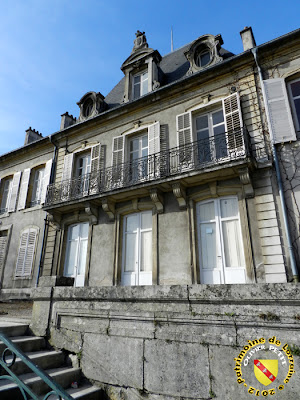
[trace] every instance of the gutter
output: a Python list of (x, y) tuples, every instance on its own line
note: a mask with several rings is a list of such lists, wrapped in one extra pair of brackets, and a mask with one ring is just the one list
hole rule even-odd
[(258, 71), (263, 98), (264, 103), (266, 112), (268, 128), (270, 133), (272, 153), (274, 158), (275, 167), (280, 198), (283, 216), (283, 220), (287, 238), (288, 248), (293, 276), (293, 282), (299, 282), (299, 277), (295, 260), (291, 237), (285, 200), (284, 196), (283, 187), (280, 169), (276, 148), (274, 142), (274, 137), (270, 121), (270, 117), (268, 104), (266, 100), (266, 95), (263, 80), (262, 70), (261, 69), (257, 59), (257, 52), (258, 48), (256, 47), (251, 49)]

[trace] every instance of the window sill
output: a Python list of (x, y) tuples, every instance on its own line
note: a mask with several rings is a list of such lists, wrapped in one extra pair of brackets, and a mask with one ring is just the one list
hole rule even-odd
[(14, 280), (31, 280), (33, 279), (32, 275), (28, 276), (23, 276), (25, 277), (17, 276), (18, 277), (14, 276), (13, 279)]
[(33, 211), (37, 210), (42, 209), (42, 207), (40, 204), (32, 207), (29, 207), (23, 210), (24, 213)]

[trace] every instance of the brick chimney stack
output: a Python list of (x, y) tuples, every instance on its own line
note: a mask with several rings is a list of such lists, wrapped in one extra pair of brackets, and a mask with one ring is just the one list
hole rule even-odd
[(67, 112), (61, 115), (61, 121), (60, 130), (62, 130), (76, 123), (76, 118), (71, 115)]
[(251, 27), (245, 27), (240, 33), (242, 39), (243, 47), (244, 51), (251, 49), (254, 47), (256, 47), (256, 42), (254, 37), (253, 32)]
[(41, 139), (43, 137), (42, 134), (35, 130), (30, 127), (25, 131), (26, 133), (25, 138), (24, 145), (26, 145)]

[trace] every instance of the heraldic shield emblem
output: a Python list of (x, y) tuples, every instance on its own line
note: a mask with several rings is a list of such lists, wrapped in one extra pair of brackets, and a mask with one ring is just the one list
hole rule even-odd
[(256, 377), (259, 382), (265, 386), (267, 386), (272, 383), (276, 379), (278, 372), (278, 360), (274, 359), (258, 359), (254, 360), (254, 372)]

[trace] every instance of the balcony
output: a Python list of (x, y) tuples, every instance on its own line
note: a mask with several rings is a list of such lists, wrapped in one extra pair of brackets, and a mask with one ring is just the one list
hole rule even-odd
[(248, 141), (249, 136), (244, 128), (243, 129), (213, 137), (213, 138), (196, 141), (186, 145), (177, 147), (138, 159), (131, 162), (126, 162), (113, 167), (110, 167), (96, 173), (92, 173), (73, 179), (52, 184), (48, 186), (45, 207), (90, 196), (100, 195), (126, 188), (130, 188), (139, 185), (163, 179), (175, 177), (208, 168), (219, 168), (226, 163), (246, 159), (250, 154), (250, 150)]

